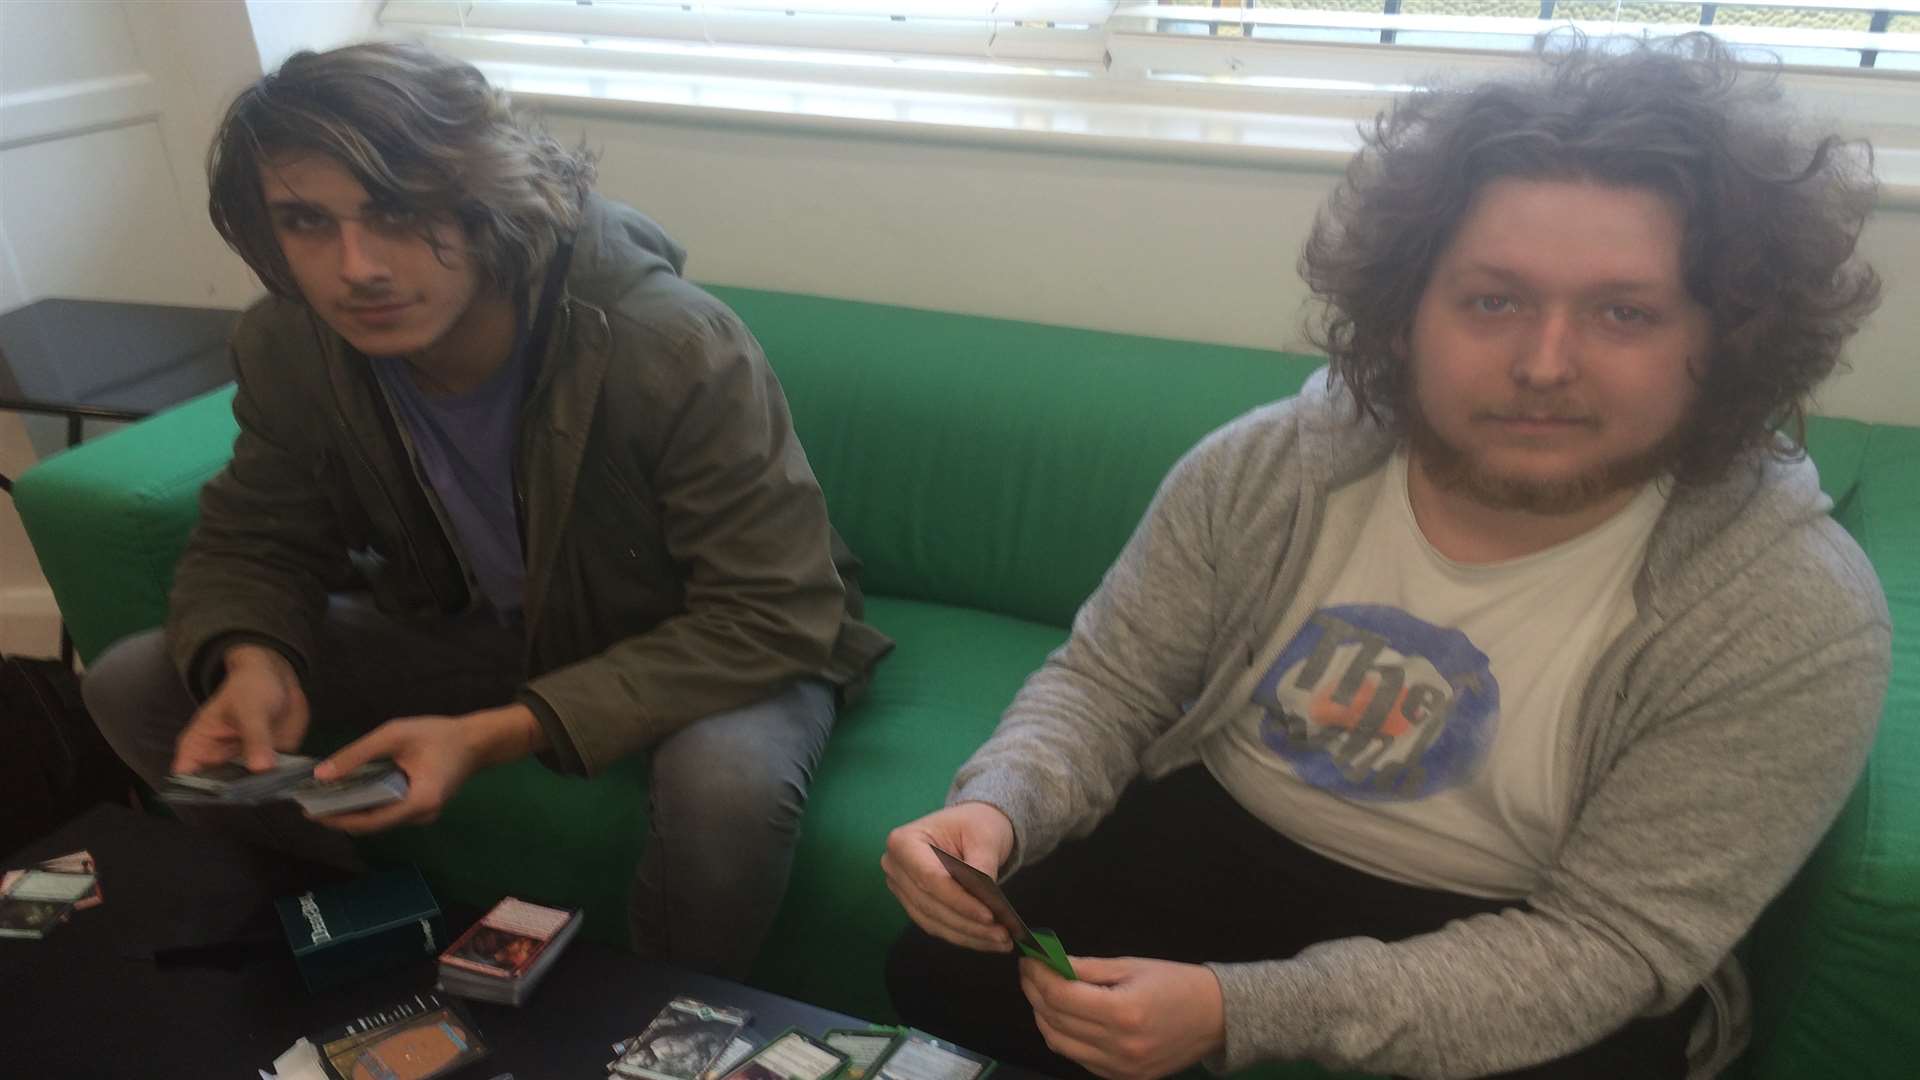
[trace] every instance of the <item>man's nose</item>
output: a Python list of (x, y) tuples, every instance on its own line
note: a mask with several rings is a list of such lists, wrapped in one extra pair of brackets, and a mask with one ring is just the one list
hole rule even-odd
[(1570, 312), (1548, 309), (1542, 313), (1514, 358), (1511, 376), (1517, 384), (1530, 387), (1548, 387), (1561, 385), (1572, 380), (1578, 371), (1579, 334), (1574, 317)]
[(374, 284), (384, 281), (389, 273), (384, 257), (384, 246), (381, 240), (358, 222), (349, 220), (340, 223), (340, 276), (346, 283), (355, 285)]

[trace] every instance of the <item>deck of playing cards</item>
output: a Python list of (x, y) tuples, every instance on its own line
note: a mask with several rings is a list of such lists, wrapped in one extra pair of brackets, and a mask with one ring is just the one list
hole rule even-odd
[(8, 871), (0, 879), (0, 938), (40, 939), (66, 921), (73, 910), (97, 906), (102, 900), (91, 856), (88, 852), (82, 851), (47, 860), (31, 868)]
[(311, 775), (317, 759), (297, 755), (277, 754), (274, 767), (256, 774), (239, 762), (224, 763), (190, 774), (174, 774), (161, 783), (158, 793), (163, 800), (180, 805), (252, 806), (279, 800), (295, 800), (308, 814), (318, 817), (377, 807), (399, 801), (408, 793), (407, 776), (391, 761), (369, 762), (334, 782), (320, 782)]
[(582, 911), (550, 908), (507, 896), (440, 955), (438, 988), (461, 996), (516, 1006), (524, 1001), (578, 930), (583, 920)]
[(711, 1006), (692, 998), (675, 997), (661, 1010), (640, 1034), (616, 1046), (617, 1059), (607, 1066), (610, 1075), (635, 1080), (699, 1080), (713, 1069), (720, 1060), (739, 1049), (733, 1045), (751, 1017), (745, 1010)]

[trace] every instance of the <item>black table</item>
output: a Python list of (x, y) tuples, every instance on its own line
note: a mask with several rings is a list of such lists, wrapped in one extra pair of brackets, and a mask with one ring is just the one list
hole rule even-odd
[[(315, 995), (304, 990), (268, 900), (339, 876), (332, 870), (273, 861), (178, 823), (103, 804), (6, 860), (9, 869), (84, 847), (94, 853), (105, 904), (79, 912), (41, 941), (0, 940), (0, 1074), (25, 1077), (254, 1077), (297, 1039), (432, 988), (436, 965), (428, 958), (379, 978)], [(613, 1042), (637, 1033), (670, 998), (680, 994), (753, 1012), (752, 1031), (768, 1039), (790, 1025), (815, 1034), (834, 1027), (865, 1027), (864, 1021), (731, 982), (653, 963), (585, 938), (575, 938), (523, 1007), (465, 1003), (493, 1054), (458, 1074), (461, 1080), (486, 1080), (507, 1071), (519, 1080), (603, 1077)], [(159, 961), (141, 955), (176, 930), (245, 939), (224, 949), (163, 952)], [(448, 907), (448, 933), (457, 934), (480, 913)], [(1003, 1065), (993, 1076), (1020, 1080), (1034, 1075)]]
[(70, 445), (78, 440), (80, 422), (86, 419), (135, 420), (223, 385), (233, 378), (227, 350), (228, 337), (241, 312), (227, 309), (47, 298), (0, 315), (0, 409), (67, 417)]

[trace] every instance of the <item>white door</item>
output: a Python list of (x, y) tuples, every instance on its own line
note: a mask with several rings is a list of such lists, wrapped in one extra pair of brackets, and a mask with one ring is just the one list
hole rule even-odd
[[(208, 221), (203, 163), (207, 145), (225, 103), (262, 71), (244, 2), (205, 2), (0, 0), (0, 311), (48, 296), (240, 308), (260, 291), (248, 270), (225, 247)], [(50, 654), (56, 639), (54, 609), (10, 502), (0, 496), (0, 650)], [(22, 421), (0, 413), (0, 471), (15, 476), (45, 451), (64, 444), (64, 425), (57, 420)]]

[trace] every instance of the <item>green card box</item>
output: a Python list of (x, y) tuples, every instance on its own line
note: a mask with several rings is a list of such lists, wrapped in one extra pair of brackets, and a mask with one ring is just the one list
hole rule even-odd
[(408, 867), (378, 873), (349, 882), (275, 900), (287, 939), (308, 990), (315, 992), (396, 968), (419, 958), (436, 956), (446, 945), (445, 921), (433, 896), (416, 868)]

